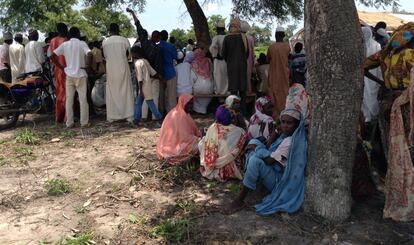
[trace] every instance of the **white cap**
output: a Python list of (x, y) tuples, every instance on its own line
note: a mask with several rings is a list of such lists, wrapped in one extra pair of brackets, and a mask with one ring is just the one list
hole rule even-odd
[(276, 30), (276, 32), (285, 32), (285, 28), (283, 27), (277, 27)]
[(251, 28), (248, 22), (243, 20), (242, 22), (241, 20), (241, 31), (245, 33), (247, 33)]
[(389, 38), (389, 36), (385, 29), (384, 28), (380, 28), (377, 30), (377, 34), (383, 37), (385, 37)]
[(179, 51), (177, 53), (177, 59), (180, 60), (184, 58), (184, 56), (183, 52)]
[(225, 21), (223, 20), (221, 20), (217, 22), (216, 25), (217, 28), (225, 28)]

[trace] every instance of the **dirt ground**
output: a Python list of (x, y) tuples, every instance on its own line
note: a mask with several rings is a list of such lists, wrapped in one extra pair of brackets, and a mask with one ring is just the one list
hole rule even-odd
[[(240, 182), (219, 183), (201, 178), (196, 160), (174, 168), (158, 161), (155, 154), (155, 146), (159, 131), (148, 124), (138, 128), (131, 128), (125, 123), (107, 124), (103, 118), (93, 119), (93, 127), (86, 129), (75, 128), (68, 130), (61, 125), (55, 125), (50, 116), (34, 115), (14, 129), (0, 132), (0, 244), (166, 244), (173, 243), (196, 244), (401, 244), (414, 244), (414, 223), (399, 223), (382, 219), (383, 195), (379, 194), (364, 203), (355, 203), (351, 217), (344, 224), (332, 225), (321, 219), (302, 212), (292, 215), (280, 214), (269, 217), (260, 217), (255, 214), (253, 205), (261, 200), (263, 192), (248, 197), (249, 208), (228, 217), (220, 213), (220, 207), (228, 203), (240, 189)], [(70, 187), (69, 193), (56, 196), (48, 194), (47, 185), (53, 179), (64, 180)], [(208, 125), (209, 119), (196, 119), (200, 125)], [(33, 143), (21, 141), (24, 137)], [(81, 238), (87, 239), (82, 243)]]

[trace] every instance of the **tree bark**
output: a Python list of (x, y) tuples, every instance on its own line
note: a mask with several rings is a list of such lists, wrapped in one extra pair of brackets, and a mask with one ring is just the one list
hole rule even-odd
[(206, 51), (207, 51), (210, 44), (211, 44), (211, 40), (207, 19), (202, 9), (197, 0), (184, 0), (184, 2), (189, 13), (192, 19), (195, 31), (197, 41), (197, 45)]
[(305, 42), (307, 54), (307, 62), (310, 80), (312, 105), (313, 109), (309, 140), (309, 163), (307, 168), (305, 209), (321, 216), (333, 222), (342, 222), (350, 216), (352, 199), (350, 190), (352, 178), (352, 170), (356, 146), (357, 125), (359, 112), (361, 107), (363, 74), (362, 69), (363, 53), (361, 31), (358, 20), (357, 12), (354, 0), (305, 0)]

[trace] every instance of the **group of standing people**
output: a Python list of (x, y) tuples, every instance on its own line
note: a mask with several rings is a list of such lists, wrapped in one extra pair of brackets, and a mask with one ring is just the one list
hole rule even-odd
[(9, 83), (13, 82), (17, 82), (17, 78), (24, 73), (29, 73), (36, 72), (42, 69), (42, 65), (45, 61), (45, 57), (43, 48), (42, 44), (38, 42), (39, 36), (38, 30), (30, 29), (28, 35), (28, 43), (25, 45), (23, 45), (23, 35), (20, 33), (15, 34), (14, 39), (12, 33), (8, 32), (4, 33), (3, 37), (4, 41), (3, 45), (0, 46), (0, 77), (3, 82)]
[[(45, 63), (48, 57), (52, 65), (51, 71), (56, 95), (55, 120), (59, 123), (65, 122), (67, 127), (74, 127), (74, 117), (73, 106), (76, 92), (79, 102), (81, 127), (89, 126), (89, 112), (92, 105), (90, 96), (94, 80), (106, 73), (106, 97), (107, 121), (112, 122), (118, 120), (126, 120), (132, 123), (134, 118), (134, 100), (130, 69), (128, 61), (130, 56), (130, 45), (127, 39), (120, 36), (120, 29), (116, 23), (112, 23), (109, 28), (109, 36), (102, 43), (98, 41), (87, 44), (81, 37), (80, 28), (74, 27), (69, 28), (63, 23), (58, 23), (57, 28), (57, 35), (50, 39), (46, 47), (38, 41), (39, 35), (38, 30), (29, 30), (29, 42), (24, 45), (22, 34), (16, 34), (14, 43), (10, 45), (12, 41), (10, 32), (4, 35), (5, 43), (1, 46), (2, 52), (1, 63), (10, 64), (10, 68), (5, 64), (6, 70), (1, 72), (1, 77), (4, 82), (18, 82), (17, 77), (22, 74), (42, 72), (46, 72)], [(12, 75), (11, 79), (7, 78), (10, 71)], [(6, 59), (6, 52), (11, 58)], [(92, 79), (92, 83), (87, 81)]]

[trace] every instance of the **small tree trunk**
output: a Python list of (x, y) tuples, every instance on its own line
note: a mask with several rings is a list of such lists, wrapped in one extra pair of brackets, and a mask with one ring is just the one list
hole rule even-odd
[(209, 45), (211, 44), (211, 40), (207, 19), (202, 9), (197, 0), (184, 0), (184, 2), (189, 13), (192, 19), (195, 30), (196, 37), (198, 46), (205, 50), (208, 50)]
[(361, 33), (354, 0), (305, 0), (305, 42), (307, 54), (307, 62), (310, 80), (312, 105), (313, 108), (309, 142), (309, 162), (307, 172), (305, 210), (315, 213), (334, 222), (341, 222), (349, 217), (352, 203), (350, 189), (352, 178), (352, 170), (356, 146), (357, 122), (361, 106), (363, 73), (361, 68), (363, 59), (363, 53)]

